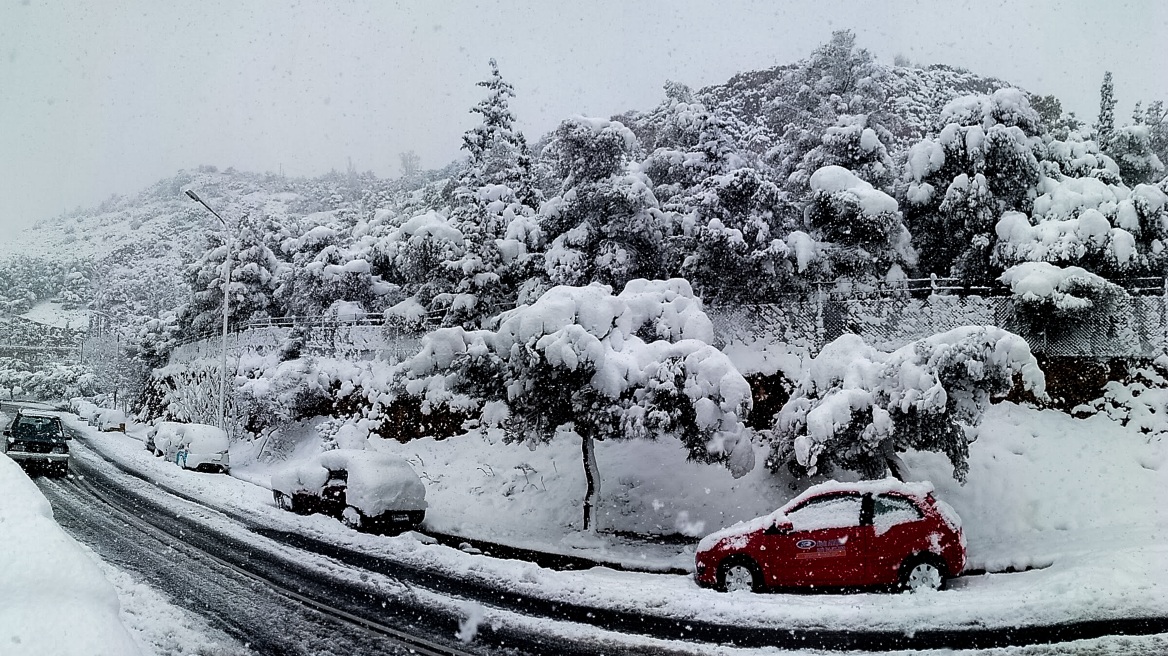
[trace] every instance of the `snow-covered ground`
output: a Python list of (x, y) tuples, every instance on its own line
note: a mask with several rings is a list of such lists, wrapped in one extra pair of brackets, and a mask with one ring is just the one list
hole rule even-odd
[(21, 316), (30, 321), (59, 328), (80, 329), (86, 329), (89, 324), (89, 315), (87, 311), (78, 309), (72, 310), (63, 309), (60, 303), (50, 302), (43, 302), (37, 304)]
[(141, 653), (139, 646), (124, 625), (117, 593), (94, 559), (55, 523), (49, 503), (20, 467), (5, 455), (0, 455), (0, 653), (10, 656), (130, 656)]
[[(328, 517), (299, 517), (276, 509), (264, 484), (269, 464), (258, 464), (242, 445), (232, 456), (239, 478), (185, 471), (149, 455), (135, 435), (99, 434), (86, 427), (84, 443), (160, 485), (277, 527), (294, 529), (353, 548), (427, 568), (494, 583), (517, 592), (580, 604), (747, 626), (803, 628), (919, 630), (940, 627), (1008, 627), (1079, 620), (1168, 615), (1168, 544), (1163, 540), (1168, 523), (1168, 449), (1162, 441), (1148, 438), (1102, 415), (1079, 421), (1063, 414), (1004, 403), (990, 410), (971, 452), (969, 481), (964, 487), (952, 481), (947, 460), (932, 454), (908, 454), (911, 478), (933, 480), (940, 494), (962, 514), (969, 542), (970, 568), (1036, 568), (1025, 572), (967, 576), (953, 582), (949, 590), (933, 594), (771, 595), (723, 594), (698, 588), (689, 576), (614, 571), (606, 568), (558, 573), (526, 563), (475, 555), (436, 545), (415, 534), (386, 537), (354, 533)], [(580, 548), (663, 565), (680, 565), (692, 557), (685, 546), (673, 546), (673, 555), (606, 536), (581, 541), (576, 530), (583, 484), (577, 444), (568, 439), (532, 451), (474, 433), (457, 438), (376, 445), (409, 458), (429, 487), (429, 526), (486, 539), (557, 550)], [(795, 493), (761, 469), (736, 481), (719, 468), (686, 464), (680, 445), (644, 443), (600, 444), (600, 464), (604, 479), (601, 527), (628, 530), (711, 531), (733, 521), (769, 512)], [(81, 446), (76, 456), (107, 468), (93, 452)]]

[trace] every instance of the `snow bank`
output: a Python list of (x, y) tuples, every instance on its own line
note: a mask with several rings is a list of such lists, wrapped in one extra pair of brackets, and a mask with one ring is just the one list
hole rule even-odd
[(49, 503), (20, 467), (6, 456), (0, 455), (0, 618), (0, 651), (7, 656), (128, 656), (141, 653), (122, 622), (117, 594), (96, 563), (55, 523)]

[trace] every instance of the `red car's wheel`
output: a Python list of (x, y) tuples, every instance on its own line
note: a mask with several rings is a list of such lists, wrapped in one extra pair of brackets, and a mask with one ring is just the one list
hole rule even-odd
[(727, 558), (719, 565), (717, 577), (718, 589), (724, 592), (747, 591), (760, 592), (763, 588), (762, 575), (756, 563), (745, 557)]
[(925, 556), (915, 556), (906, 560), (901, 568), (900, 575), (901, 590), (915, 592), (934, 590), (940, 590), (944, 585), (946, 576), (944, 567), (933, 558)]

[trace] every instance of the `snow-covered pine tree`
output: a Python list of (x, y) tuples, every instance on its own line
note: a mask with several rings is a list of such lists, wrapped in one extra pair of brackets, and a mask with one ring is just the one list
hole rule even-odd
[(666, 266), (670, 275), (683, 275), (707, 303), (766, 300), (791, 290), (790, 250), (782, 239), (791, 231), (791, 218), (797, 213), (753, 153), (741, 151), (726, 127), (725, 120), (692, 101), (692, 94), (681, 85), (667, 87), (668, 98), (655, 111), (637, 118), (634, 132), (646, 132), (656, 148), (639, 166), (654, 184), (654, 195), (660, 200), (662, 212), (672, 225), (668, 232)]
[(838, 116), (835, 124), (824, 131), (820, 144), (807, 152), (789, 179), (792, 185), (808, 188), (810, 177), (814, 172), (825, 166), (838, 166), (848, 169), (855, 175), (880, 190), (891, 193), (895, 170), (893, 161), (884, 144), (892, 142), (893, 137), (887, 129), (871, 120), (868, 115), (845, 115)]
[(545, 254), (545, 272), (551, 284), (584, 285), (594, 281), (618, 287), (635, 278), (659, 278), (665, 271), (665, 239), (671, 226), (651, 188), (652, 181), (637, 167), (629, 165), (640, 155), (640, 145), (635, 135), (620, 122), (578, 117), (561, 122), (544, 152), (562, 183), (560, 193), (541, 206), (540, 226), (550, 245)]
[(1157, 182), (1165, 176), (1165, 166), (1153, 149), (1150, 126), (1138, 124), (1113, 129), (1103, 148), (1104, 152), (1113, 159), (1118, 166), (1121, 178), (1126, 185), (1132, 186)]
[(855, 46), (855, 34), (848, 30), (834, 31), (829, 41), (815, 50), (806, 62), (789, 70), (783, 84), (795, 91), (793, 97), (778, 99), (770, 112), (775, 131), (783, 136), (767, 155), (767, 160), (776, 166), (778, 179), (785, 181), (785, 188), (798, 199), (808, 194), (807, 185), (812, 170), (805, 171), (806, 175), (798, 175), (805, 156), (814, 149), (822, 147), (824, 134), (842, 115), (862, 115), (874, 126), (881, 123), (877, 118), (882, 110), (885, 94), (880, 82), (888, 71), (878, 65), (869, 51)]
[(1110, 71), (1106, 71), (1100, 89), (1100, 109), (1094, 128), (1095, 139), (1101, 143), (1106, 143), (1110, 138), (1115, 126), (1115, 119), (1114, 114), (1116, 103), (1112, 74)]
[(941, 112), (938, 135), (914, 144), (907, 155), (905, 222), (921, 255), (920, 270), (923, 274), (956, 275), (970, 282), (983, 282), (1001, 273), (989, 262), (995, 239), (994, 224), (1005, 210), (1029, 211), (1041, 173), (1037, 157), (1043, 146), (1039, 133), (1040, 119), (1023, 92), (1016, 89), (1001, 89), (988, 96), (966, 96), (950, 102)]
[(1168, 111), (1165, 110), (1163, 101), (1156, 101), (1150, 102), (1144, 116), (1144, 125), (1148, 126), (1149, 132), (1149, 140), (1151, 148), (1161, 162), (1168, 167)]
[[(274, 308), (273, 295), (276, 286), (280, 264), (272, 251), (264, 242), (264, 235), (245, 214), (234, 228), (230, 285), (229, 322), (237, 323), (256, 317), (267, 317)], [(184, 278), (192, 292), (190, 303), (184, 309), (183, 324), (192, 335), (214, 333), (222, 319), (224, 279), (224, 263), (229, 250), (221, 231), (212, 231), (207, 234), (208, 250), (194, 263), (187, 268)]]
[(820, 243), (819, 251), (824, 254), (828, 280), (874, 283), (882, 280), (903, 278), (905, 270), (916, 265), (917, 255), (911, 244), (911, 236), (903, 224), (897, 201), (840, 166), (825, 166), (814, 173), (808, 182), (813, 193), (806, 207), (806, 221), (813, 239)]
[(470, 156), (456, 183), (449, 222), (464, 237), (461, 256), (443, 263), (455, 285), (445, 293), (435, 297), (440, 305), (429, 310), (446, 312), (443, 324), (478, 327), (489, 323), (490, 318), (515, 305), (520, 286), (533, 272), (530, 250), (539, 240), (534, 217), (540, 197), (534, 183), (531, 156), (524, 135), (515, 128), (515, 118), (509, 107), (509, 100), (514, 97), (514, 88), (501, 77), (496, 61), (491, 59), (491, 79), (477, 83), (488, 90), (488, 96), (470, 111), (482, 116), (482, 122), (463, 135), (463, 148)]

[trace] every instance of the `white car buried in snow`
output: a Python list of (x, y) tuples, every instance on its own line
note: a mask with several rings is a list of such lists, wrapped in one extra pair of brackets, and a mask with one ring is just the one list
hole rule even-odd
[(300, 514), (321, 513), (337, 517), (347, 526), (356, 530), (398, 532), (414, 527), (423, 521), (427, 507), (425, 486), (408, 463), (402, 458), (365, 450), (338, 449), (325, 452), (272, 474), (273, 496), (278, 507)]
[(146, 439), (146, 448), (183, 468), (196, 470), (229, 473), (230, 469), (229, 440), (226, 432), (219, 428), (205, 424), (172, 422), (164, 421), (152, 428)]

